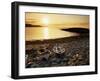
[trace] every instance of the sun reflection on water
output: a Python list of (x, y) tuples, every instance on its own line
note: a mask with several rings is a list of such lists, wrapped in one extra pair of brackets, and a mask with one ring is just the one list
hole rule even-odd
[(44, 39), (49, 39), (49, 36), (48, 27), (45, 27), (44, 30)]
[(79, 35), (76, 33), (69, 32), (65, 31), (62, 31), (61, 29), (50, 27), (52, 28), (48, 27), (31, 27), (33, 28), (27, 27), (25, 30), (25, 40), (28, 41), (40, 40), (49, 39), (54, 39), (68, 37), (75, 36)]

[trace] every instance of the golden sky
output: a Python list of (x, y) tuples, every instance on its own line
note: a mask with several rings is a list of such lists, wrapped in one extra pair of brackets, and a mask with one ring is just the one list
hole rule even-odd
[(26, 12), (25, 16), (25, 20), (26, 24), (38, 25), (52, 27), (66, 28), (71, 27), (76, 27), (89, 28), (89, 16), (87, 15), (81, 15), (67, 14), (57, 14), (43, 13), (38, 13), (30, 12)]

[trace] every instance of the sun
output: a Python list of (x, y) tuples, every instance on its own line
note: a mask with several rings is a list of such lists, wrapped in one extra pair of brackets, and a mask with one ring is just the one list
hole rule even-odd
[(48, 26), (49, 22), (49, 18), (47, 17), (43, 17), (42, 21), (44, 26)]

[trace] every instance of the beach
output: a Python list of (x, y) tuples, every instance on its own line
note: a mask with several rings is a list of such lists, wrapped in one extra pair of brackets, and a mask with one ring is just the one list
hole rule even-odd
[(89, 65), (89, 36), (88, 34), (84, 34), (84, 35), (68, 37), (61, 38), (55, 39), (38, 40), (36, 41), (26, 41), (26, 48), (25, 52), (26, 50), (25, 62), (26, 68), (32, 68), (47, 67), (56, 67), (60, 66), (58, 67), (67, 66), (78, 66)]

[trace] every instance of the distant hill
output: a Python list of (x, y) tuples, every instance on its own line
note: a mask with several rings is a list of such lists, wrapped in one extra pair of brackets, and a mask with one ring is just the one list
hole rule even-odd
[(41, 25), (37, 25), (29, 24), (25, 24), (25, 27), (43, 27)]
[(81, 34), (89, 34), (89, 29), (83, 28), (69, 28), (67, 29), (62, 29), (60, 30), (66, 31), (73, 32)]

